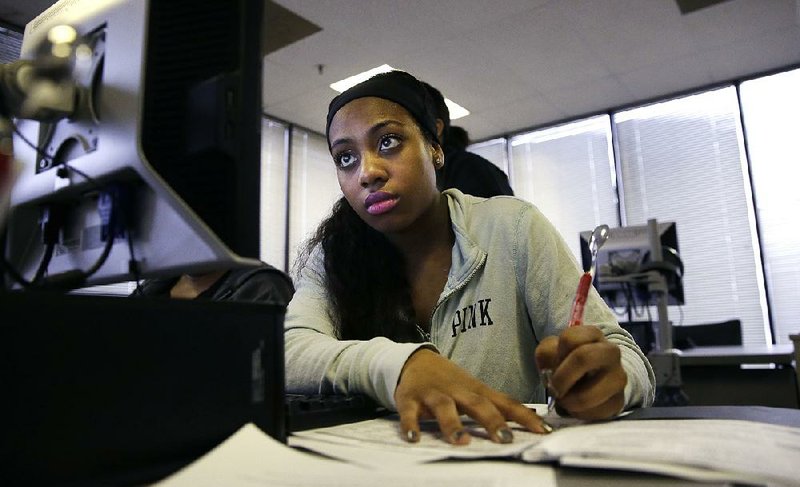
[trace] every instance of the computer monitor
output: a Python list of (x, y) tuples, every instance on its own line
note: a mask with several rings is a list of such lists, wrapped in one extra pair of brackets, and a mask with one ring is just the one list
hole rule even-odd
[[(665, 277), (668, 291), (668, 304), (677, 305), (684, 305), (684, 291), (682, 282), (683, 266), (679, 253), (676, 224), (672, 222), (659, 222), (656, 227), (662, 249), (662, 260), (656, 261), (652, 258), (649, 225), (643, 225), (620, 227), (610, 229), (608, 238), (598, 251), (595, 274), (594, 286), (610, 307), (627, 309), (656, 304), (657, 297), (648, 284), (648, 271), (655, 270)], [(589, 243), (592, 231), (585, 231), (580, 233), (581, 256), (584, 269), (588, 270), (591, 262)]]
[(256, 264), (259, 252), (259, 192), (262, 60), (260, 53), (263, 2), (259, 0), (106, 0), (61, 0), (30, 22), (25, 29), (21, 59), (34, 59), (40, 53), (43, 40), (54, 26), (66, 24), (77, 30), (76, 53), (81, 56), (71, 76), (77, 86), (76, 108), (70, 117), (51, 122), (18, 119), (14, 153), (24, 166), (12, 191), (5, 246), (6, 282), (12, 273), (35, 285), (69, 288), (131, 280), (135, 278), (195, 273)]

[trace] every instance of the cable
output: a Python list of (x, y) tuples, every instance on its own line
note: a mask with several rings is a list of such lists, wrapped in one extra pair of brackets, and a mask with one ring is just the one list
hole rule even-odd
[(136, 283), (136, 290), (141, 286), (141, 275), (139, 266), (138, 262), (135, 257), (134, 249), (131, 234), (132, 233), (129, 225), (126, 225), (126, 236), (129, 252), (129, 271), (133, 276)]
[[(69, 271), (45, 278), (46, 271), (53, 254), (55, 242), (48, 242), (43, 259), (32, 281), (27, 281), (3, 259), (3, 267), (9, 275), (23, 287), (29, 287), (33, 285), (62, 288), (78, 287), (84, 283), (87, 278), (95, 274), (107, 260), (113, 247), (116, 234), (121, 204), (115, 194), (120, 191), (117, 187), (107, 191), (93, 178), (84, 172), (63, 161), (57, 169), (56, 176), (63, 178), (68, 178), (68, 172), (74, 172), (86, 180), (93, 189), (99, 192), (101, 200), (98, 204), (102, 206), (102, 199), (108, 196), (110, 204), (106, 207), (99, 206), (97, 210), (101, 212), (101, 218), (106, 229), (106, 240), (102, 253), (94, 264), (85, 271), (77, 270)], [(129, 270), (139, 286), (141, 278), (138, 263), (135, 256), (131, 232), (127, 217), (124, 217), (125, 226), (124, 231), (126, 235), (130, 257), (129, 262)], [(32, 142), (20, 131), (18, 126), (12, 121), (11, 125), (13, 133), (17, 135), (22, 141), (36, 152), (38, 156), (46, 160), (54, 161), (54, 157)]]
[(48, 154), (22, 134), (17, 125), (12, 120), (11, 125), (13, 133), (17, 135), (22, 141), (32, 149), (41, 157), (48, 160), (53, 161), (53, 156)]
[(31, 280), (31, 284), (35, 284), (41, 281), (46, 273), (48, 268), (54, 252), (55, 244), (53, 243), (47, 243), (46, 245), (45, 252), (43, 256), (39, 266), (34, 275), (33, 279)]

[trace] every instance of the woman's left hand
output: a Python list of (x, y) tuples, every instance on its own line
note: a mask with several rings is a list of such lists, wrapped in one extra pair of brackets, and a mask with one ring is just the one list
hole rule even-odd
[(552, 370), (550, 393), (554, 395), (559, 407), (575, 418), (590, 420), (607, 419), (621, 412), (624, 406), (624, 389), (627, 382), (627, 375), (621, 364), (621, 353), (618, 347), (607, 340), (599, 328), (591, 325), (568, 327), (560, 336), (551, 336), (544, 339), (536, 349), (535, 358), (540, 371), (547, 369)]

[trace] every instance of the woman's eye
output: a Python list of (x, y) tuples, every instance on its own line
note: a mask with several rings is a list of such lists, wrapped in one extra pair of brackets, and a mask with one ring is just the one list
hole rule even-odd
[(337, 155), (335, 159), (337, 166), (344, 168), (348, 167), (355, 163), (356, 159), (354, 155), (350, 153), (343, 153)]
[(400, 139), (396, 136), (388, 135), (380, 139), (380, 150), (387, 150), (392, 149), (396, 147), (400, 144)]

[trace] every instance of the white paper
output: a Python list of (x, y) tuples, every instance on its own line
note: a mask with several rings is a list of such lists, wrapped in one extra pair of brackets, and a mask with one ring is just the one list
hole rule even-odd
[[(555, 462), (571, 466), (628, 470), (666, 475), (700, 481), (719, 481), (800, 486), (800, 429), (748, 421), (703, 419), (614, 421), (590, 424), (564, 419), (555, 432), (549, 435), (537, 435), (514, 427), (515, 443), (504, 445), (491, 442), (474, 423), (464, 422), (473, 434), (472, 442), (465, 446), (452, 446), (441, 440), (435, 423), (427, 423), (423, 429), (420, 442), (412, 445), (402, 439), (396, 416), (357, 423), (302, 432), (290, 438), (290, 444), (310, 449), (350, 463), (376, 469), (391, 465), (417, 466), (446, 458), (519, 458), (527, 462)], [(546, 417), (550, 422), (558, 423), (558, 418)]]
[(533, 462), (555, 460), (574, 466), (617, 468), (672, 475), (697, 480), (719, 480), (800, 486), (800, 429), (755, 422), (735, 420), (691, 419), (687, 420), (643, 420), (610, 422), (563, 429), (522, 453), (522, 460)]
[[(462, 417), (462, 422), (472, 437), (468, 445), (451, 445), (442, 439), (438, 425), (435, 421), (421, 421), (420, 442), (410, 444), (402, 437), (397, 414), (382, 418), (294, 433), (289, 439), (289, 445), (308, 449), (330, 457), (371, 468), (382, 468), (388, 465), (410, 465), (426, 463), (444, 459), (510, 458), (519, 457), (523, 451), (542, 441), (547, 436), (529, 432), (515, 423), (508, 423), (514, 435), (514, 441), (510, 445), (491, 442), (485, 430), (468, 417)], [(571, 418), (562, 418), (553, 413), (547, 415), (546, 405), (526, 405), (533, 409), (556, 429), (583, 423)]]
[(415, 487), (428, 487), (433, 484), (439, 487), (521, 487), (525, 485), (555, 486), (555, 476), (551, 468), (517, 463), (475, 461), (469, 463), (422, 465), (409, 470), (400, 465), (387, 464), (381, 470), (373, 470), (295, 450), (274, 440), (250, 423), (200, 459), (173, 475), (154, 485), (154, 487), (207, 487), (215, 486), (238, 487), (302, 487), (317, 485), (329, 487)]

